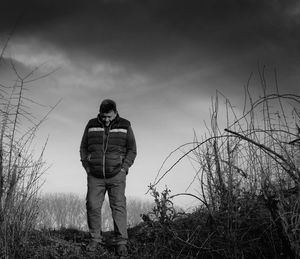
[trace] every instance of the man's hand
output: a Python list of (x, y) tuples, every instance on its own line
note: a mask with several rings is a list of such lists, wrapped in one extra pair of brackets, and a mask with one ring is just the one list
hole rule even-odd
[(80, 161), (82, 162), (82, 166), (83, 166), (87, 174), (91, 173), (90, 172), (90, 168), (88, 163), (85, 159), (84, 161)]

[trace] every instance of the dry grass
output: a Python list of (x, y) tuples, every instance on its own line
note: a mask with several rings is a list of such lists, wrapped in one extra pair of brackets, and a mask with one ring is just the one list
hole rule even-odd
[(37, 105), (40, 111), (44, 105), (40, 105), (29, 97), (30, 83), (39, 80), (42, 76), (38, 72), (38, 67), (23, 75), (19, 73), (13, 61), (8, 59), (3, 58), (5, 47), (2, 50), (0, 58), (1, 65), (6, 66), (10, 69), (14, 78), (11, 85), (5, 85), (0, 82), (0, 189), (0, 254), (1, 258), (15, 258), (21, 244), (27, 240), (32, 230), (36, 224), (36, 219), (38, 212), (38, 192), (41, 185), (40, 179), (45, 169), (45, 164), (43, 160), (43, 155), (46, 144), (41, 147), (40, 153), (33, 152), (32, 145), (35, 139), (36, 133), (39, 127), (53, 108), (50, 107), (46, 108), (45, 116), (39, 119), (31, 112), (32, 106)]
[[(230, 102), (225, 96), (218, 92), (212, 103), (211, 112), (211, 122), (204, 137), (199, 141), (195, 134), (194, 143), (183, 145), (176, 150), (182, 152), (182, 148), (192, 145), (174, 164), (158, 177), (156, 182), (151, 186), (154, 187), (184, 159), (188, 159), (194, 165), (195, 173), (193, 181), (198, 181), (197, 197), (205, 208), (212, 222), (217, 225), (217, 229), (207, 235), (209, 241), (217, 234), (219, 238), (222, 233), (226, 238), (218, 244), (223, 252), (221, 257), (232, 258), (250, 258), (247, 253), (252, 253), (251, 248), (243, 249), (244, 244), (269, 240), (271, 245), (266, 245), (273, 256), (272, 258), (300, 258), (299, 203), (300, 175), (299, 167), (300, 135), (298, 124), (300, 117), (300, 96), (293, 94), (280, 94), (275, 76), (273, 91), (268, 88), (264, 67), (259, 73), (262, 92), (256, 97), (251, 96), (248, 84), (245, 88), (245, 106), (239, 109), (233, 107)], [(264, 230), (268, 235), (262, 240), (263, 234), (252, 224), (264, 222)], [(258, 249), (265, 252), (264, 246)], [(258, 258), (265, 258), (258, 255), (254, 255)], [(216, 230), (223, 229), (221, 233)], [(249, 220), (254, 222), (249, 225)], [(250, 239), (245, 238), (250, 234)]]

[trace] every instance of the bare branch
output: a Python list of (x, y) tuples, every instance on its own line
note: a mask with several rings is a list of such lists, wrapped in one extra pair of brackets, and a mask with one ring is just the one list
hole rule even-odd
[[(289, 174), (291, 178), (297, 182), (299, 182), (299, 180), (294, 174), (292, 171), (294, 171), (298, 172), (298, 170), (294, 167), (282, 156), (268, 147), (262, 144), (258, 143), (253, 140), (246, 137), (236, 132), (234, 132), (228, 129), (226, 129), (224, 130), (244, 140), (257, 146), (267, 153), (268, 155), (269, 153), (280, 159), (282, 162), (279, 162), (288, 174)], [(282, 164), (282, 163), (283, 161), (285, 165), (284, 167)], [(286, 165), (289, 169), (285, 168)], [(270, 156), (273, 158), (275, 157)], [(276, 161), (278, 161), (277, 159)]]

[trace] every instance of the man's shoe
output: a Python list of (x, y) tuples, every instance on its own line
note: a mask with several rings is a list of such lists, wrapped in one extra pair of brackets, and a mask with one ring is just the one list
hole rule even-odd
[(87, 246), (86, 249), (88, 252), (95, 252), (99, 244), (100, 243), (94, 240), (91, 240)]
[(120, 256), (127, 256), (128, 254), (127, 248), (125, 244), (121, 244), (117, 245), (117, 255)]

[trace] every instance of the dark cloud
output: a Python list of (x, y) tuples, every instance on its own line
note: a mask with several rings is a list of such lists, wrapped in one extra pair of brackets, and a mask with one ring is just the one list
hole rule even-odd
[(14, 0), (3, 6), (5, 13), (1, 18), (0, 30), (8, 32), (19, 16), (19, 20), (15, 34), (19, 38), (35, 38), (43, 43), (45, 48), (54, 47), (63, 51), (73, 59), (81, 60), (82, 56), (88, 56), (92, 59), (121, 64), (149, 73), (153, 71), (162, 73), (162, 75), (173, 75), (176, 70), (187, 71), (215, 62), (219, 64), (238, 63), (245, 61), (251, 65), (259, 60), (272, 63), (283, 62), (289, 63), (289, 58), (299, 57), (299, 42), (300, 12), (296, 13), (297, 4), (296, 0), (281, 1), (277, 0), (232, 0), (226, 1), (208, 0), (204, 1), (188, 0), (114, 0), (82, 1), (40, 1), (36, 0), (17, 4)]

